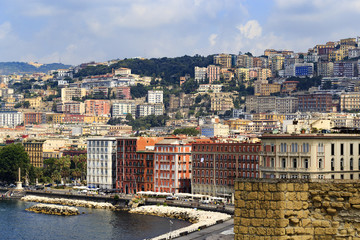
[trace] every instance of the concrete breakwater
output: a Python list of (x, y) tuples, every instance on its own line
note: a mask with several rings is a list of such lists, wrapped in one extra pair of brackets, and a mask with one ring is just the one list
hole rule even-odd
[(66, 216), (77, 215), (79, 214), (79, 210), (78, 209), (74, 207), (62, 206), (50, 204), (37, 204), (33, 206), (30, 206), (32, 207), (26, 209), (26, 211), (31, 211), (36, 213), (40, 213), (54, 215), (59, 215)]
[(33, 202), (45, 203), (50, 204), (54, 204), (72, 206), (101, 209), (109, 209), (113, 210), (116, 208), (110, 203), (96, 202), (80, 200), (67, 199), (63, 198), (52, 198), (33, 196), (29, 195), (21, 198), (22, 201)]
[(156, 216), (174, 218), (189, 221), (194, 224), (187, 227), (173, 231), (169, 233), (153, 238), (155, 240), (169, 239), (190, 233), (216, 224), (230, 219), (232, 217), (227, 214), (216, 212), (205, 211), (187, 208), (172, 207), (162, 206), (143, 206), (132, 209), (128, 212), (133, 213), (148, 215), (154, 215)]

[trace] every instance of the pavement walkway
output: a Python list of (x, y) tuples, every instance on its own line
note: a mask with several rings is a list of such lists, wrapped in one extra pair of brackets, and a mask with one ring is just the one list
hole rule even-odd
[(177, 240), (233, 240), (234, 238), (234, 220), (233, 218), (223, 223), (214, 225), (210, 227), (204, 229), (200, 231), (194, 232), (182, 237), (174, 238)]

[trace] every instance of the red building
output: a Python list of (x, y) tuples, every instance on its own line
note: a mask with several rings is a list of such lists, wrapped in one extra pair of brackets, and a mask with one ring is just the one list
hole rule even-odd
[(24, 125), (33, 124), (42, 124), (46, 123), (46, 114), (41, 112), (27, 112), (29, 113), (24, 113)]
[(154, 168), (153, 170), (154, 162), (154, 145), (164, 138), (150, 137), (134, 137), (130, 138), (117, 138), (117, 170), (116, 188), (119, 192), (129, 194), (129, 193), (134, 194), (140, 191), (153, 191), (153, 176)]
[(191, 187), (191, 144), (188, 139), (172, 138), (165, 138), (165, 139), (155, 144), (155, 164), (154, 181), (154, 188), (155, 192), (182, 193), (190, 193)]
[(298, 95), (298, 110), (302, 112), (331, 112), (332, 110), (332, 95), (330, 94), (306, 94), (302, 95)]
[(85, 111), (87, 115), (98, 116), (108, 116), (110, 113), (110, 106), (111, 108), (110, 101), (108, 100), (86, 100), (85, 103)]
[(115, 94), (117, 99), (131, 99), (131, 95), (130, 88), (131, 87), (125, 86), (121, 87), (116, 87), (114, 88)]
[(193, 171), (192, 178), (192, 194), (202, 194), (219, 197), (225, 197), (233, 202), (234, 199), (234, 185), (235, 179), (240, 177), (245, 178), (259, 178), (259, 154), (261, 147), (261, 143), (236, 142), (232, 140), (227, 140), (209, 140), (206, 142), (197, 142), (192, 144), (192, 167)]

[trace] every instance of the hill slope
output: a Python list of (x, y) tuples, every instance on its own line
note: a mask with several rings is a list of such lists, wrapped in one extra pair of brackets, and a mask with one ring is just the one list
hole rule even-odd
[(70, 66), (71, 65), (66, 65), (59, 63), (45, 64), (39, 67), (36, 67), (30, 64), (23, 62), (0, 62), (0, 75), (17, 74), (31, 73), (40, 72), (45, 72), (45, 73), (50, 70), (63, 69), (69, 68)]

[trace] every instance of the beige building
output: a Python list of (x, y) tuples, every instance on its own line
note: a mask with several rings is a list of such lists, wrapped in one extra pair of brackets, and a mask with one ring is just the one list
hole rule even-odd
[(61, 91), (61, 101), (64, 102), (73, 101), (73, 98), (81, 98), (85, 96), (86, 96), (86, 89), (84, 88), (62, 88)]
[(266, 134), (261, 137), (263, 146), (263, 150), (260, 154), (261, 158), (260, 167), (261, 177), (266, 178), (275, 178), (334, 179), (360, 179), (360, 140), (359, 135), (351, 134), (283, 134)]
[(213, 93), (215, 94), (211, 94), (211, 111), (223, 111), (230, 110), (234, 108), (233, 100), (231, 96), (229, 95), (218, 93)]
[(271, 84), (266, 80), (256, 80), (254, 84), (254, 95), (263, 96), (270, 96), (271, 93), (275, 93), (280, 92), (281, 88), (281, 84), (276, 84), (278, 83)]
[(38, 97), (32, 98), (26, 98), (24, 99), (25, 103), (27, 100), (30, 104), (30, 106), (28, 107), (33, 108), (39, 108), (41, 104), (42, 100), (42, 99), (39, 95)]
[(232, 64), (231, 65), (232, 59), (232, 58), (230, 54), (219, 54), (214, 56), (214, 63), (221, 66), (221, 68), (231, 68)]
[(360, 110), (360, 92), (350, 92), (346, 93), (342, 93), (340, 97), (340, 109), (341, 111), (348, 110)]

